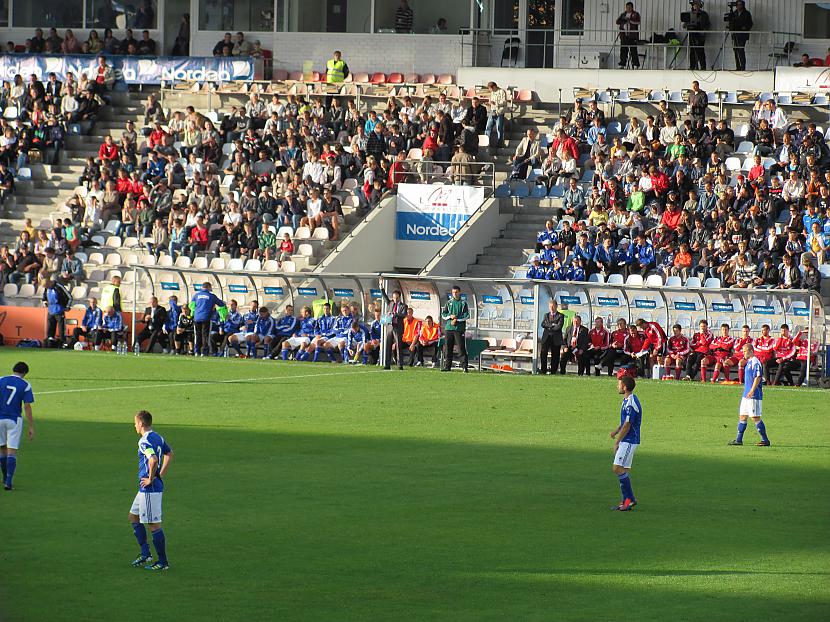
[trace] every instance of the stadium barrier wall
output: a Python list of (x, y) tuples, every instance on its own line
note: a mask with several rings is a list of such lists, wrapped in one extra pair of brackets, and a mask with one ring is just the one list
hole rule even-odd
[[(14, 346), (21, 341), (28, 339), (45, 340), (47, 317), (47, 310), (43, 307), (0, 306), (0, 333), (3, 337), (5, 344)], [(80, 325), (85, 313), (84, 309), (68, 309), (65, 314), (67, 335), (71, 336), (72, 330)], [(125, 326), (131, 326), (133, 317), (132, 311), (122, 313)], [(143, 327), (143, 323), (138, 322), (138, 331)]]
[[(562, 308), (581, 315), (587, 325), (599, 316), (613, 324), (620, 317), (630, 323), (640, 318), (661, 323), (667, 330), (678, 322), (687, 333), (694, 330), (700, 320), (705, 319), (713, 329), (726, 322), (734, 332), (746, 323), (755, 335), (766, 322), (774, 330), (782, 323), (789, 323), (794, 330), (808, 330), (810, 341), (826, 346), (827, 334), (821, 298), (814, 292), (803, 290), (745, 290), (710, 288), (660, 287), (514, 279), (487, 279), (378, 273), (277, 273), (221, 271), (130, 265), (136, 273), (133, 299), (138, 300), (142, 280), (149, 281), (147, 292), (163, 299), (165, 294), (177, 294), (180, 303), (186, 303), (204, 281), (211, 282), (223, 300), (234, 298), (242, 305), (256, 299), (277, 314), (291, 303), (296, 311), (318, 299), (357, 301), (366, 317), (370, 306), (382, 299), (382, 291), (402, 290), (405, 302), (413, 307), (418, 318), (431, 314), (436, 321), (453, 285), (459, 285), (472, 313), (467, 327), (470, 338), (494, 340), (500, 346), (505, 339), (514, 341), (513, 351), (487, 351), (483, 356), (505, 356), (526, 367), (528, 371), (536, 372), (541, 321), (551, 298), (555, 298)], [(134, 318), (142, 310), (134, 303)]]

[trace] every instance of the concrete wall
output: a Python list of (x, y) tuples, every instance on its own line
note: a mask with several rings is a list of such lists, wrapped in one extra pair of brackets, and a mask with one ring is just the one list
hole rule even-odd
[(573, 102), (573, 87), (580, 87), (604, 89), (609, 88), (644, 88), (676, 91), (690, 88), (692, 80), (698, 80), (705, 91), (724, 90), (743, 90), (772, 91), (774, 87), (774, 72), (711, 72), (704, 74), (688, 71), (640, 70), (634, 71), (575, 69), (548, 69), (476, 68), (459, 67), (458, 72), (458, 83), (465, 85), (481, 85), (493, 80), (500, 84), (536, 91), (543, 102), (558, 102), (561, 88), (562, 102)]
[[(277, 33), (246, 33), (246, 39), (260, 40), (263, 48), (273, 50), (274, 67), (291, 71), (302, 70), (304, 61), (311, 60), (316, 70), (323, 71), (326, 63), (335, 49), (340, 49), (352, 72), (383, 72), (455, 74), (458, 67), (461, 50), (461, 37), (457, 35), (413, 35), (346, 33), (312, 33), (281, 32)], [(190, 46), (192, 55), (210, 55), (215, 44), (222, 39), (224, 31), (196, 32)]]
[(467, 269), (468, 265), (475, 262), (476, 256), (492, 243), (493, 238), (497, 237), (511, 219), (513, 215), (501, 213), (499, 199), (490, 198), (486, 200), (481, 209), (475, 213), (453, 237), (440, 249), (436, 255), (425, 267), (420, 275), (454, 277), (459, 276)]

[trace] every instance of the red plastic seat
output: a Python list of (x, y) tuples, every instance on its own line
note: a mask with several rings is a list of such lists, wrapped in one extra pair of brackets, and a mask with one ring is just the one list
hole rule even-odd
[(287, 80), (289, 75), (287, 70), (281, 69), (275, 69), (273, 72), (273, 81), (283, 81)]
[(450, 74), (442, 74), (437, 78), (437, 83), (441, 85), (450, 85), (454, 83), (454, 77)]
[(517, 91), (514, 97), (515, 101), (522, 103), (532, 103), (534, 100), (534, 96), (533, 91), (527, 89), (523, 89)]
[(381, 72), (377, 72), (372, 74), (370, 82), (373, 84), (382, 84), (386, 82), (386, 75)]
[(294, 71), (289, 73), (288, 78), (289, 80), (294, 81), (302, 81), (304, 76), (302, 71)]
[(431, 74), (426, 74), (421, 76), (421, 80), (423, 84), (427, 85), (431, 85), (436, 83), (436, 79), (435, 75), (430, 73)]
[(405, 80), (402, 73), (391, 73), (387, 79), (387, 83), (392, 84), (403, 84)]
[(360, 72), (362, 73), (357, 73), (353, 75), (353, 81), (356, 83), (369, 83), (369, 74), (365, 72)]
[(414, 73), (408, 73), (410, 74), (406, 74), (404, 78), (404, 82), (408, 84), (416, 84), (419, 82), (420, 78), (418, 74)]
[(312, 73), (312, 81), (315, 82), (320, 82), (321, 80), (321, 75), (319, 72), (315, 71), (313, 72)]

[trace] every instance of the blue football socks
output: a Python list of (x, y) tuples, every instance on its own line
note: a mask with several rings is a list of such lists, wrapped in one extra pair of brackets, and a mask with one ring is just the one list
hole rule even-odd
[(152, 532), (152, 539), (157, 555), (157, 559), (159, 563), (167, 565), (168, 561), (166, 555), (166, 544), (163, 529), (159, 529), (159, 530)]
[(348, 350), (344, 348), (341, 352), (342, 358), (343, 363), (347, 363), (349, 359), (349, 352)]
[(0, 471), (2, 471), (2, 478), (5, 480), (7, 465), (7, 458), (5, 454), (3, 454), (0, 458)]
[(281, 353), (281, 357), (283, 361), (289, 360), (288, 359), (289, 349), (283, 349)]
[(626, 499), (634, 500), (634, 496), (630, 480), (629, 474), (627, 472), (618, 475), (619, 483), (623, 501)]
[(769, 442), (766, 432), (765, 425), (760, 418), (756, 424), (756, 428), (759, 434), (764, 442)]
[(150, 552), (145, 525), (141, 523), (133, 523), (132, 525), (136, 539), (140, 547), (141, 555), (146, 558), (150, 556)]
[(11, 486), (17, 463), (16, 456), (6, 456), (6, 467), (5, 472), (4, 481), (7, 486)]
[(739, 421), (737, 430), (738, 430), (736, 441), (741, 443), (747, 426), (747, 421)]

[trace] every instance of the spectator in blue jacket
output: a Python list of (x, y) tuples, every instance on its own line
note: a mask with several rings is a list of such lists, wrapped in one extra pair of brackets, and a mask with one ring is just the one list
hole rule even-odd
[(560, 281), (565, 280), (567, 270), (566, 268), (558, 257), (556, 257), (551, 265), (548, 269), (545, 275), (546, 280), (556, 280)]
[(580, 217), (586, 206), (584, 193), (578, 184), (576, 179), (571, 178), (569, 182), (569, 187), (565, 191), (562, 200), (562, 205), (564, 214), (578, 218)]
[(619, 258), (619, 254), (617, 250), (614, 246), (612, 238), (607, 235), (602, 240), (601, 246), (596, 247), (592, 260), (598, 271), (605, 277), (611, 274), (620, 273)]
[(629, 250), (631, 261), (628, 267), (628, 275), (633, 274), (638, 274), (645, 278), (649, 272), (655, 268), (655, 255), (653, 246), (647, 238), (644, 232), (637, 234), (636, 242)]
[(124, 327), (122, 315), (112, 307), (108, 307), (106, 313), (103, 317), (101, 329), (97, 333), (95, 343), (95, 349), (99, 350), (102, 343), (106, 340), (110, 340), (112, 347), (112, 351), (117, 351), (119, 342), (123, 335)]
[(550, 240), (553, 246), (558, 242), (558, 235), (552, 221), (548, 220), (545, 224), (545, 228), (537, 234), (537, 241), (535, 251), (537, 253), (541, 251), (545, 240)]
[(545, 239), (543, 242), (543, 249), (539, 256), (540, 261), (543, 266), (548, 266), (552, 264), (554, 259), (558, 257), (557, 251), (553, 249), (553, 242), (549, 239)]
[(88, 304), (80, 326), (73, 329), (73, 338), (69, 347), (73, 347), (77, 344), (82, 336), (89, 343), (94, 343), (96, 338), (97, 331), (101, 328), (103, 315), (101, 309), (97, 304), (97, 299), (93, 297), (88, 300)]
[(586, 271), (583, 265), (583, 260), (579, 257), (575, 257), (571, 263), (565, 274), (565, 280), (569, 281), (584, 282), (586, 279)]
[(528, 269), (526, 275), (526, 279), (546, 279), (546, 270), (541, 264), (540, 260), (538, 256), (534, 256), (532, 261), (532, 265)]
[(47, 341), (50, 345), (56, 343), (63, 347), (65, 340), (65, 312), (71, 302), (71, 296), (65, 287), (52, 278), (48, 278), (46, 282), (42, 300), (44, 305), (47, 309), (47, 328), (46, 335)]

